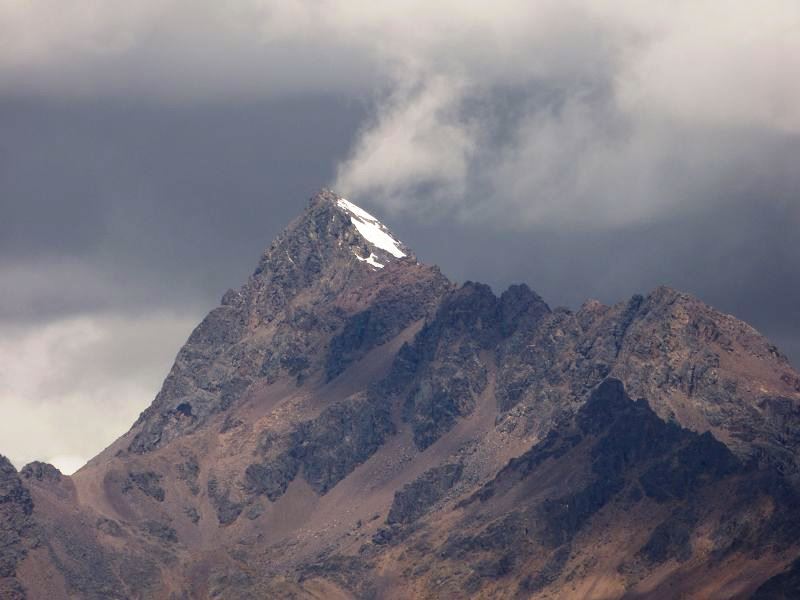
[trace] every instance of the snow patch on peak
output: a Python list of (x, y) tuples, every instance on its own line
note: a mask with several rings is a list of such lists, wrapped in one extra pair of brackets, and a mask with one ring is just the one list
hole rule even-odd
[(354, 250), (353, 253), (358, 260), (366, 263), (374, 267), (383, 269), (384, 265), (378, 262), (377, 259), (378, 258), (374, 253), (370, 253), (369, 257), (365, 258), (361, 257)]
[[(398, 258), (407, 256), (400, 248), (400, 242), (390, 235), (387, 229), (380, 221), (370, 214), (354, 204), (343, 198), (337, 199), (337, 205), (342, 209), (349, 213), (352, 223), (363, 237), (374, 246), (381, 249)], [(369, 261), (370, 259), (365, 259), (358, 257), (361, 260)]]
[(366, 211), (344, 198), (337, 199), (338, 206), (346, 210), (360, 219), (366, 221), (379, 223), (378, 219)]

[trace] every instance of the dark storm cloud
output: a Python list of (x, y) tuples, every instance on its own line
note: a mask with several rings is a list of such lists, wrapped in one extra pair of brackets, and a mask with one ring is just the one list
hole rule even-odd
[(329, 184), (379, 215), (427, 262), (437, 262), (452, 278), (488, 281), (499, 292), (511, 282), (526, 281), (551, 303), (578, 307), (588, 296), (613, 303), (662, 284), (686, 290), (756, 326), (800, 363), (800, 245), (794, 240), (800, 223), (800, 107), (800, 37), (800, 7), (792, 0), (771, 0), (754, 8), (718, 0), (666, 2), (611, 1), (406, 2), (402, 10), (385, 3), (249, 0), (228, 3), (148, 0), (124, 5), (93, 0), (0, 2), (0, 371), (0, 413), (0, 449), (19, 462), (36, 457), (87, 457), (117, 436), (151, 399), (183, 338), (226, 289), (244, 282), (262, 250), (320, 187)]
[(4, 134), (0, 144), (0, 192), (3, 217), (0, 224), (0, 272), (16, 283), (4, 289), (0, 317), (23, 313), (74, 312), (127, 305), (130, 310), (147, 305), (172, 306), (202, 294), (202, 305), (245, 278), (270, 240), (301, 210), (313, 187), (331, 179), (337, 158), (349, 145), (363, 109), (355, 102), (329, 97), (295, 97), (247, 104), (176, 107), (113, 102), (58, 103), (34, 100), (0, 102), (0, 120)]

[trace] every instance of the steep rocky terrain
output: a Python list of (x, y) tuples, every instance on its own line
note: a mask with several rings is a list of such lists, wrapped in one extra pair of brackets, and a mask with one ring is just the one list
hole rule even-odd
[(609, 307), (592, 300), (575, 312), (552, 308), (525, 285), (514, 285), (498, 296), (482, 283), (451, 284), (435, 267), (425, 266), (377, 219), (329, 191), (322, 191), (262, 256), (254, 273), (240, 289), (230, 290), (188, 338), (156, 398), (128, 432), (71, 478), (40, 462), (17, 471), (5, 460), (0, 461), (0, 597), (19, 598), (667, 598), (800, 598), (800, 378), (779, 350), (747, 325), (669, 287)]
[(26, 556), (33, 527), (32, 517), (33, 505), (29, 491), (24, 487), (18, 474), (8, 460), (0, 455), (0, 598), (25, 598), (24, 591), (17, 577), (17, 567)]

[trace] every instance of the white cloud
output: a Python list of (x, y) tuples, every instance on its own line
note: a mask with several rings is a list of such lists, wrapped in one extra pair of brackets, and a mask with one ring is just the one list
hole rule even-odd
[(620, 104), (625, 110), (658, 113), (684, 122), (728, 126), (766, 128), (800, 134), (800, 79), (793, 74), (800, 72), (800, 4), (792, 0), (773, 0), (757, 5), (706, 0), (702, 2), (684, 1), (655, 6), (639, 4), (625, 14), (630, 26), (642, 40), (628, 49), (618, 86)]
[[(469, 21), (469, 37), (448, 36), (458, 25), (441, 29), (442, 44), (426, 43), (409, 49), (414, 78), (437, 83), (437, 104), (424, 104), (426, 119), (402, 117), (417, 114), (417, 97), (399, 105), (392, 95), (378, 105), (373, 126), (364, 129), (349, 158), (341, 164), (335, 188), (359, 201), (371, 200), (395, 209), (429, 213), (433, 201), (440, 216), (495, 221), (510, 227), (614, 227), (654, 219), (704, 203), (717, 202), (726, 189), (738, 188), (743, 177), (769, 179), (770, 157), (785, 151), (784, 138), (800, 136), (800, 79), (792, 75), (800, 70), (800, 4), (778, 0), (759, 5), (733, 5), (722, 0), (705, 0), (700, 2), (512, 3), (492, 4), (484, 21)], [(405, 73), (400, 73), (397, 84), (402, 90)], [(455, 10), (452, 19), (457, 22), (464, 15)]]
[(356, 190), (362, 195), (368, 195), (373, 202), (380, 200), (397, 208), (400, 203), (410, 200), (404, 196), (408, 188), (434, 183), (450, 196), (462, 195), (470, 160), (475, 150), (477, 123), (465, 123), (457, 112), (461, 92), (459, 83), (444, 77), (436, 77), (411, 90), (405, 89), (395, 92), (384, 107), (377, 122), (368, 127), (361, 136), (350, 160), (340, 166), (340, 181), (337, 187)]
[(197, 321), (197, 316), (158, 313), (138, 317), (116, 316), (76, 316), (36, 325), (27, 325), (0, 321), (0, 453), (8, 455), (18, 468), (33, 460), (51, 461), (67, 471), (96, 454), (129, 429), (140, 412), (152, 401), (179, 348)]

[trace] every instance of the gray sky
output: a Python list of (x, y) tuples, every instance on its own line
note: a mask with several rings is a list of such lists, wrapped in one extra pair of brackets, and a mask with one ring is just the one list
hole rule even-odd
[(422, 260), (439, 264), (454, 280), (484, 280), (500, 291), (511, 282), (526, 281), (553, 305), (576, 307), (589, 296), (611, 303), (664, 283), (690, 292), (756, 326), (800, 364), (800, 245), (796, 241), (800, 212), (800, 8), (795, 0), (733, 5), (724, 0), (681, 2), (589, 1), (407, 2), (401, 9), (375, 2), (143, 0), (126, 6), (94, 0), (0, 0), (0, 450), (19, 465), (35, 458), (73, 465), (93, 455), (123, 432), (154, 396), (181, 342), (226, 289), (243, 283), (261, 252), (318, 188), (327, 184), (382, 217)]

